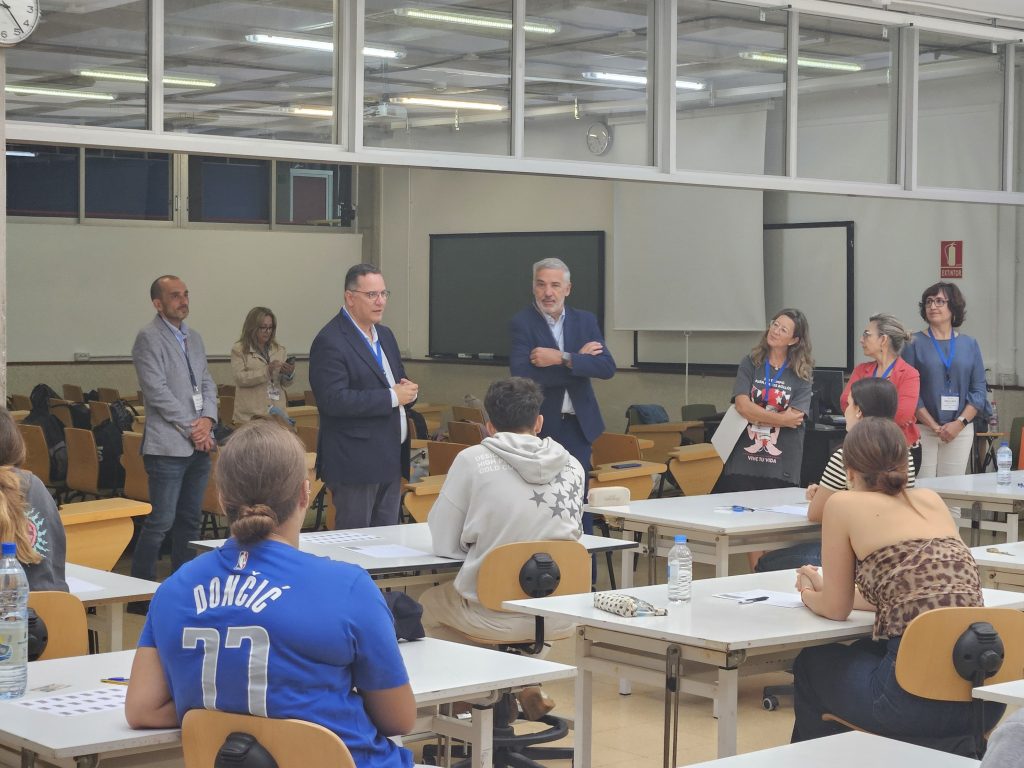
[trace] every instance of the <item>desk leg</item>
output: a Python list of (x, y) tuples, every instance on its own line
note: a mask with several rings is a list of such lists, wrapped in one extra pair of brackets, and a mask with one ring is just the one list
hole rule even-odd
[(738, 697), (738, 669), (728, 669), (718, 668), (718, 682), (715, 701), (718, 719), (717, 731), (718, 747), (718, 758), (733, 756), (737, 751), (737, 719)]
[(980, 531), (982, 510), (982, 506), (980, 502), (974, 502), (971, 506), (971, 518), (970, 541), (969, 546), (973, 548), (980, 545)]
[[(621, 551), (621, 588), (626, 589), (634, 586), (633, 569), (633, 559), (635, 555), (635, 550), (627, 550), (625, 549)], [(619, 695), (631, 695), (631, 681), (626, 678), (619, 678)], [(632, 539), (632, 532), (623, 530), (623, 538), (627, 538)]]
[(677, 645), (672, 645), (667, 648), (666, 658), (665, 699), (664, 703), (665, 713), (664, 727), (663, 768), (676, 768), (678, 755), (679, 701), (681, 682), (681, 648)]
[(656, 564), (659, 544), (658, 529), (657, 525), (650, 525), (647, 532), (648, 542), (648, 584), (651, 585), (658, 583), (656, 576)]
[(123, 639), (124, 619), (126, 604), (107, 604), (96, 606), (95, 610), (96, 626), (100, 642), (100, 652), (115, 651), (123, 650)]
[(471, 731), (470, 735), (472, 759), (471, 764), (473, 768), (492, 768), (493, 762), (493, 706), (472, 710)]
[(34, 768), (36, 761), (36, 753), (23, 747), (20, 754), (21, 758), (21, 763), (20, 761), (21, 768)]
[(75, 762), (76, 768), (95, 768), (98, 764), (98, 756), (94, 754), (92, 755), (86, 755), (75, 758)]
[(1007, 525), (1006, 538), (1006, 543), (1016, 543), (1019, 539), (1019, 515), (1015, 512), (1007, 513), (1006, 520)]
[(581, 662), (589, 656), (591, 642), (584, 637), (583, 629), (577, 629), (575, 655), (578, 666), (575, 684), (574, 750), (573, 765), (583, 768), (591, 765), (592, 745), (593, 673)]
[(728, 536), (718, 536), (715, 542), (715, 577), (724, 577), (729, 575), (729, 545)]

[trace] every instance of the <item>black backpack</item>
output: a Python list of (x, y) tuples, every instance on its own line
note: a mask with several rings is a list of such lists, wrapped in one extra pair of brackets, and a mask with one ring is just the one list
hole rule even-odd
[(125, 471), (120, 462), (120, 458), (123, 452), (122, 430), (114, 421), (107, 419), (92, 429), (96, 445), (99, 464), (99, 473), (98, 484), (102, 489), (123, 488), (125, 479)]
[(33, 388), (30, 397), (32, 407), (28, 416), (23, 420), (23, 424), (39, 426), (42, 428), (50, 459), (50, 476), (51, 482), (61, 482), (66, 479), (68, 463), (68, 459), (64, 433), (64, 425), (61, 420), (50, 412), (49, 401), (51, 397), (59, 397), (55, 391), (47, 385), (40, 384)]

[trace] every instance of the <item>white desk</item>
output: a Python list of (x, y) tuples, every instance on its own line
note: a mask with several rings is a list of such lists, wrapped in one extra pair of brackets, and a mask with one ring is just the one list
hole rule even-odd
[[(355, 529), (347, 531), (302, 533), (300, 537), (300, 551), (362, 566), (382, 586), (391, 587), (424, 582), (433, 583), (453, 578), (463, 561), (432, 554), (432, 539), (427, 522)], [(637, 545), (633, 541), (589, 535), (585, 535), (579, 540), (592, 554), (623, 549), (634, 550)], [(418, 550), (424, 555), (384, 558), (374, 557), (361, 552), (355, 548), (375, 545), (399, 545)], [(335, 533), (363, 534), (380, 538), (343, 542), (318, 541)], [(222, 546), (225, 539), (193, 541), (191, 545), (198, 549), (213, 549)], [(633, 573), (630, 564), (629, 577)]]
[[(804, 608), (785, 608), (756, 603), (744, 605), (712, 596), (719, 593), (760, 588), (792, 592), (795, 577), (789, 570), (693, 581), (691, 604), (670, 607), (667, 617), (625, 618), (593, 608), (592, 594), (573, 595), (507, 602), (505, 606), (529, 614), (568, 619), (577, 622), (575, 659), (579, 672), (576, 683), (575, 765), (591, 766), (592, 680), (594, 673), (637, 680), (666, 689), (666, 768), (676, 764), (672, 736), (678, 713), (678, 692), (683, 691), (714, 699), (718, 718), (718, 756), (723, 757), (736, 754), (738, 673), (753, 674), (784, 668), (800, 648), (870, 636), (874, 614), (855, 610), (843, 623), (827, 620)], [(1024, 594), (985, 589), (986, 605), (1024, 608)], [(665, 584), (621, 590), (665, 608), (668, 604)]]
[[(474, 743), (474, 767), (491, 765), (492, 711), (489, 706), (496, 698), (494, 693), (554, 680), (572, 678), (577, 671), (571, 666), (433, 639), (399, 644), (418, 706), (429, 707), (456, 701), (481, 701), (469, 723), (434, 714), (425, 715), (421, 720), (425, 727)], [(26, 708), (14, 702), (0, 702), (0, 761), (3, 747), (21, 752), (21, 768), (32, 768), (38, 759), (81, 768), (92, 768), (101, 757), (130, 756), (129, 765), (181, 765), (179, 729), (133, 730), (128, 727), (121, 709), (110, 709), (86, 715), (63, 717)], [(129, 676), (134, 650), (30, 663), (27, 699), (101, 688), (102, 677)], [(69, 686), (53, 692), (39, 692), (38, 687), (56, 682)]]
[[(805, 503), (805, 490), (801, 488), (784, 488), (735, 493), (641, 500), (624, 506), (589, 507), (589, 511), (622, 520), (625, 536), (637, 531), (647, 534), (645, 552), (665, 555), (672, 544), (671, 537), (677, 534), (685, 534), (695, 561), (715, 565), (715, 576), (728, 576), (730, 554), (783, 548), (801, 541), (814, 540), (820, 537), (820, 526), (802, 517), (759, 509), (786, 504)], [(756, 508), (749, 512), (715, 512), (715, 508), (735, 506)], [(622, 574), (632, 571), (632, 565), (627, 553), (623, 552)], [(654, 559), (650, 557), (651, 582), (655, 582)], [(658, 548), (659, 537), (666, 537), (665, 546)]]
[(1024, 592), (1024, 542), (1017, 542), (975, 547), (970, 550), (979, 567), (983, 585), (990, 588)]
[(980, 699), (998, 702), (1017, 707), (1024, 707), (1024, 680), (1017, 680), (973, 688), (973, 697)]
[[(1007, 542), (1016, 542), (1019, 538), (1019, 519), (1024, 510), (1024, 469), (1011, 472), (1011, 482), (1009, 486), (997, 486), (995, 473), (987, 473), (918, 479), (917, 487), (928, 488), (939, 494), (948, 505), (966, 508), (959, 521), (959, 526), (970, 528), (969, 546), (977, 546), (979, 542), (979, 530), (1003, 532)], [(992, 520), (983, 519), (985, 512), (991, 513)]]
[(75, 564), (67, 563), (65, 573), (71, 593), (78, 597), (86, 608), (96, 608), (95, 622), (90, 614), (90, 628), (98, 632), (101, 642), (100, 650), (119, 651), (123, 646), (124, 615), (128, 602), (151, 599), (160, 583)]
[(865, 733), (853, 731), (845, 733), (692, 765), (688, 768), (793, 768), (797, 766), (827, 766), (831, 768), (859, 768), (885, 766), (893, 768), (977, 768), (979, 761)]

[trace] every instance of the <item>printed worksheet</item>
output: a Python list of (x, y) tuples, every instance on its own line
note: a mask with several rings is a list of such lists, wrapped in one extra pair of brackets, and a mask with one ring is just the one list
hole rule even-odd
[(301, 541), (311, 543), (321, 543), (325, 544), (342, 543), (361, 541), (380, 540), (381, 536), (341, 530), (339, 531), (327, 531), (304, 534), (301, 537)]
[(60, 716), (74, 716), (90, 714), (117, 708), (123, 708), (127, 687), (123, 685), (110, 685), (100, 688), (15, 702), (20, 706), (34, 710)]

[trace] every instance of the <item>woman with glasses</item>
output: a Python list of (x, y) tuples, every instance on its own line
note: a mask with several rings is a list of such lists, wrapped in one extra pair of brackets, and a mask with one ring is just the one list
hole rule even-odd
[(921, 462), (918, 474), (921, 478), (965, 473), (973, 443), (974, 433), (973, 421), (977, 415), (987, 416), (989, 409), (986, 394), (985, 369), (978, 341), (957, 331), (965, 319), (967, 302), (955, 284), (939, 282), (924, 290), (919, 306), (921, 316), (929, 325), (925, 331), (915, 333), (903, 352), (903, 358), (918, 370), (920, 377), (920, 393), (916, 418), (921, 427)]
[(895, 386), (898, 396), (898, 405), (894, 419), (903, 433), (911, 452), (915, 471), (919, 471), (921, 463), (920, 431), (917, 425), (917, 412), (920, 389), (920, 375), (915, 368), (900, 357), (901, 351), (911, 338), (910, 334), (897, 318), (888, 314), (876, 314), (870, 318), (860, 342), (863, 353), (872, 361), (856, 366), (841, 396), (841, 405), (845, 413), (848, 406), (851, 387), (859, 379), (875, 377), (889, 380)]
[(294, 359), (288, 358), (285, 348), (276, 342), (276, 317), (270, 309), (258, 306), (250, 310), (244, 322), (240, 338), (233, 346), (231, 352), (231, 363), (233, 376), (236, 387), (234, 420), (237, 424), (247, 422), (257, 415), (276, 413), (286, 418), (287, 394), (284, 387), (292, 382), (295, 368)]

